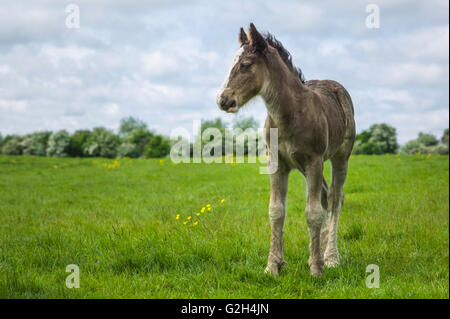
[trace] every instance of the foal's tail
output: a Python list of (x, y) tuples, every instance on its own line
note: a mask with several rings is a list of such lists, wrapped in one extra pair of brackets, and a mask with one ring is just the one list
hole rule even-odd
[(322, 182), (322, 186), (321, 199), (322, 206), (326, 211), (328, 208), (328, 186), (326, 181), (324, 177), (323, 178)]
[(341, 85), (341, 89), (337, 91), (337, 97), (340, 105), (344, 114), (345, 119), (345, 123), (347, 127), (353, 123), (353, 127), (354, 125), (354, 108), (352, 100), (350, 95), (346, 89), (342, 86)]
[(346, 127), (343, 147), (343, 151), (346, 155), (347, 159), (350, 157), (354, 144), (356, 136), (356, 126), (354, 116), (354, 108), (352, 100), (347, 90), (343, 87), (337, 91), (337, 95), (338, 99), (344, 113), (345, 119), (345, 125)]

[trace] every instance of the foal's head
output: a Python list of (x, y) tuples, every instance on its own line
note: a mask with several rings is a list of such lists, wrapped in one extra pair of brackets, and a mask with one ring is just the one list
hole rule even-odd
[(252, 98), (260, 92), (267, 78), (269, 72), (267, 67), (266, 58), (264, 52), (268, 49), (268, 45), (263, 36), (257, 30), (251, 22), (248, 37), (241, 27), (239, 36), (240, 48), (237, 52), (228, 76), (225, 81), (220, 91), (217, 96), (217, 103), (220, 109), (228, 112), (235, 113)]

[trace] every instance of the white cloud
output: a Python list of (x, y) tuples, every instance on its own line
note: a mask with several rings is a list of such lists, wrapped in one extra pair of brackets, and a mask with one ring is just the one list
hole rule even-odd
[(385, 69), (382, 79), (388, 84), (395, 84), (397, 85), (413, 83), (424, 83), (431, 84), (441, 82), (444, 74), (444, 71), (441, 66), (437, 64), (407, 63), (400, 63), (398, 64), (390, 65), (390, 69)]
[[(303, 69), (307, 79), (335, 79), (345, 86), (354, 100), (359, 131), (377, 122), (389, 122), (397, 127), (401, 142), (416, 136), (419, 130), (437, 132), (447, 123), (443, 116), (448, 115), (448, 1), (381, 1), (381, 27), (378, 31), (365, 28), (365, 4), (356, 1), (343, 4), (328, 0), (310, 2), (265, 0), (256, 2), (231, 1), (215, 2), (200, 0), (187, 3), (159, 1), (143, 2), (135, 0), (95, 1), (80, 0), (81, 28), (76, 30), (65, 29), (65, 4), (51, 0), (22, 3), (11, 0), (5, 0), (0, 3), (0, 130), (2, 134), (47, 130), (89, 128), (101, 125), (116, 129), (121, 116), (134, 115), (148, 122), (149, 127), (166, 134), (170, 133), (171, 127), (180, 125), (190, 127), (194, 119), (220, 117), (230, 122), (234, 116), (220, 112), (215, 103), (215, 95), (226, 74), (238, 45), (237, 38), (239, 27), (247, 28), (251, 21), (261, 30), (272, 32), (292, 54), (294, 63)], [(261, 100), (257, 99), (242, 112), (254, 116), (263, 125), (265, 113)]]
[(278, 2), (266, 1), (267, 10), (263, 13), (267, 14), (269, 19), (278, 21), (287, 27), (293, 29), (301, 29), (310, 28), (315, 25), (319, 23), (323, 17), (323, 12), (321, 6), (314, 5), (307, 3), (303, 3), (291, 1), (287, 1), (282, 4)]
[(411, 34), (404, 35), (399, 38), (398, 43), (403, 49), (404, 56), (405, 55), (412, 58), (422, 58), (429, 59), (448, 60), (449, 50), (449, 25), (444, 26), (437, 26), (422, 28)]
[(395, 113), (390, 116), (392, 125), (402, 128), (399, 131), (399, 140), (402, 144), (416, 137), (418, 132), (432, 133), (439, 138), (442, 136), (443, 130), (449, 126), (449, 109), (441, 109), (439, 110), (433, 110), (425, 113), (421, 112)]
[(334, 41), (327, 41), (320, 44), (319, 49), (318, 49), (321, 55), (326, 57), (329, 56), (333, 56), (337, 55), (346, 54), (347, 51), (345, 47), (345, 43)]
[(15, 112), (19, 112), (23, 113), (27, 109), (28, 101), (24, 100), (0, 100), (0, 110), (2, 111)]
[(103, 106), (102, 111), (105, 115), (115, 117), (120, 114), (120, 109), (118, 104), (114, 103), (107, 103), (107, 104)]
[(10, 69), (8, 65), (0, 65), (0, 73), (1, 75), (5, 75), (9, 73), (10, 71)]
[(169, 55), (162, 52), (152, 52), (150, 53), (145, 53), (141, 55), (142, 62), (146, 71), (150, 75), (154, 75), (159, 76), (169, 72), (173, 72), (177, 70), (179, 66), (177, 58)]
[(378, 46), (376, 42), (372, 40), (363, 40), (355, 43), (355, 48), (367, 54), (370, 54), (375, 52), (378, 48)]
[(80, 69), (82, 66), (82, 61), (88, 57), (96, 54), (94, 50), (89, 48), (77, 46), (58, 47), (53, 45), (45, 44), (41, 47), (40, 53), (45, 57), (47, 57), (54, 67), (64, 67), (60, 62), (68, 59), (76, 63), (76, 64)]

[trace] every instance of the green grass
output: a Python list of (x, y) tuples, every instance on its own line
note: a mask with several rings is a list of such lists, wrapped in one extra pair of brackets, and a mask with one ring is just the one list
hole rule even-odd
[[(352, 156), (345, 190), (346, 199), (339, 226), (338, 243), (341, 255), (341, 266), (327, 270), (318, 278), (310, 276), (307, 262), (309, 238), (304, 214), (305, 200), (305, 181), (297, 171), (291, 174), (285, 230), (285, 257), (288, 264), (277, 279), (263, 273), (267, 260), (270, 232), (268, 216), (269, 187), (268, 176), (259, 174), (259, 166), (255, 164), (184, 164), (174, 165), (168, 160), (121, 160), (116, 168), (107, 168), (102, 164), (114, 162), (106, 159), (70, 159), (0, 156), (0, 297), (7, 298), (449, 298), (449, 157), (434, 155), (430, 156)], [(80, 268), (80, 289), (68, 289), (65, 285), (67, 264), (77, 264)], [(375, 263), (380, 267), (380, 289), (366, 289), (366, 266)], [(212, 205), (212, 210), (197, 217), (193, 215), (208, 203)], [(200, 222), (197, 226), (182, 224), (189, 215)], [(327, 163), (326, 178), (330, 175)]]

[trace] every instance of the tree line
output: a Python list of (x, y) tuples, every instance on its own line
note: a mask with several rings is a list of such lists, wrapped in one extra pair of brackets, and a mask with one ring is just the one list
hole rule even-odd
[[(0, 154), (11, 155), (25, 155), (67, 157), (101, 157), (112, 158), (119, 157), (142, 158), (159, 158), (170, 155), (171, 142), (169, 138), (155, 133), (147, 127), (146, 123), (134, 117), (126, 117), (121, 120), (117, 135), (111, 130), (101, 127), (97, 127), (91, 130), (78, 130), (71, 134), (64, 129), (56, 132), (46, 131), (22, 135), (8, 135), (4, 137), (0, 134)], [(373, 125), (368, 129), (357, 134), (353, 153), (374, 155), (381, 154), (414, 154), (418, 153), (427, 154), (435, 153), (445, 155), (449, 154), (449, 129), (447, 128), (440, 139), (431, 134), (421, 132), (416, 139), (410, 141), (401, 147), (398, 143), (396, 129), (388, 124), (382, 123)], [(217, 128), (222, 133), (222, 141), (214, 141), (222, 144), (222, 154), (225, 154), (225, 136), (226, 124), (219, 118), (212, 120), (203, 120), (201, 126), (201, 133), (208, 128)], [(241, 117), (234, 120), (231, 128), (243, 130), (252, 129), (256, 132), (258, 125), (257, 121), (251, 117)], [(249, 145), (246, 137), (242, 134), (244, 145), (244, 155), (248, 154), (255, 145)], [(209, 142), (208, 138), (202, 141), (203, 145)], [(233, 154), (237, 150), (233, 146)], [(193, 155), (191, 143), (191, 157)]]
[(366, 154), (370, 155), (389, 154), (415, 154), (419, 153), (424, 154), (434, 154), (449, 155), (449, 128), (445, 129), (441, 138), (439, 139), (432, 134), (420, 132), (417, 138), (409, 141), (405, 145), (400, 146), (397, 141), (397, 134), (395, 128), (385, 123), (371, 125), (369, 129), (363, 131), (356, 136), (355, 144), (353, 150), (353, 154)]
[(72, 135), (65, 130), (54, 132), (46, 131), (33, 133), (22, 136), (18, 135), (8, 135), (3, 138), (0, 134), (0, 153), (7, 155), (28, 155), (43, 156), (66, 157), (104, 157), (108, 158), (123, 157), (130, 157), (134, 158), (141, 157), (164, 157), (168, 155), (170, 151), (170, 142), (168, 138), (157, 134), (147, 128), (147, 125), (141, 120), (131, 117), (121, 119), (118, 134), (116, 134), (111, 130), (101, 127), (97, 127), (91, 130), (84, 129), (75, 131)]

